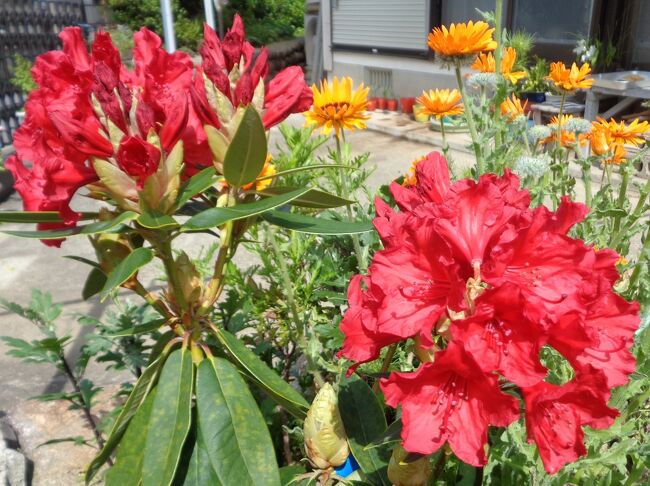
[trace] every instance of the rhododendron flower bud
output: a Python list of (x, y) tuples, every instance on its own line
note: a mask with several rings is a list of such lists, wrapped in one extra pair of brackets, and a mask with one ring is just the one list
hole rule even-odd
[(138, 137), (126, 136), (121, 141), (116, 157), (120, 168), (129, 175), (137, 179), (138, 188), (142, 188), (146, 179), (157, 170), (160, 160), (161, 153), (159, 149)]
[[(98, 258), (98, 262), (101, 268), (106, 275), (110, 274), (115, 268), (120, 263), (133, 251), (133, 247), (128, 239), (118, 233), (104, 233), (90, 239), (94, 248)], [(130, 280), (137, 278), (136, 273)]]
[(426, 456), (406, 462), (409, 454), (401, 445), (397, 444), (394, 448), (390, 459), (387, 471), (388, 478), (394, 486), (425, 486), (432, 473), (432, 468), (428, 456)]
[(324, 469), (340, 466), (344, 463), (350, 453), (344, 426), (338, 408), (338, 401), (336, 393), (330, 384), (325, 384), (319, 391), (312, 404), (305, 419), (303, 428), (306, 451), (308, 457), (317, 468)]
[(202, 280), (200, 275), (193, 262), (185, 252), (181, 251), (175, 260), (175, 264), (177, 269), (178, 281), (180, 288), (176, 289), (171, 288), (171, 282), (169, 282), (169, 287), (168, 295), (171, 302), (175, 303), (175, 297), (174, 290), (181, 293), (186, 303), (196, 304), (200, 298), (202, 290)]
[(212, 28), (205, 24), (204, 29), (204, 41), (200, 49), (202, 63), (190, 91), (194, 111), (203, 123), (215, 167), (220, 171), (228, 145), (236, 132), (244, 112), (251, 104), (259, 113), (267, 129), (279, 123), (292, 113), (300, 113), (308, 109), (312, 103), (312, 93), (305, 82), (301, 67), (294, 66), (284, 69), (265, 86), (265, 78), (269, 71), (267, 50), (263, 47), (255, 58), (255, 48), (245, 39), (243, 20), (236, 14), (232, 26), (221, 41)]

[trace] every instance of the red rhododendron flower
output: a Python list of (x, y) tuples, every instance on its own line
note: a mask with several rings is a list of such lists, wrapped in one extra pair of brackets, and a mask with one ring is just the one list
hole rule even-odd
[[(391, 191), (401, 211), (397, 212), (380, 199), (376, 201), (377, 217), (374, 222), (385, 248), (375, 254), (366, 276), (355, 276), (349, 289), (350, 305), (340, 326), (345, 338), (340, 354), (358, 364), (378, 358), (382, 347), (412, 339), (421, 363), (414, 373), (393, 373), (381, 383), (389, 406), (402, 406), (404, 448), (412, 452), (430, 454), (447, 441), (460, 460), (482, 466), (488, 425), (504, 426), (517, 418), (516, 398), (502, 393), (498, 384), (510, 382), (512, 390), (523, 390), (529, 438), (537, 444), (546, 468), (550, 473), (585, 453), (581, 426), (608, 427), (617, 413), (606, 406), (610, 388), (624, 384), (635, 367), (631, 350), (634, 332), (639, 323), (637, 303), (629, 303), (614, 293), (612, 286), (618, 280), (615, 251), (597, 251), (567, 233), (586, 216), (587, 207), (564, 198), (555, 212), (541, 206), (531, 210), (529, 192), (520, 189), (517, 176), (506, 170), (503, 176), (483, 174), (478, 181), (462, 180), (452, 183), (443, 157), (435, 153), (419, 161), (405, 185), (391, 184)], [(573, 367), (575, 378), (563, 386), (547, 383), (547, 370), (540, 358), (542, 347), (553, 347)]]
[(529, 441), (536, 443), (545, 468), (551, 474), (557, 472), (562, 466), (586, 454), (586, 450), (583, 440), (584, 435), (582, 427), (586, 425), (598, 429), (610, 427), (619, 412), (606, 406), (610, 395), (602, 375), (590, 373), (579, 377), (562, 386), (541, 382), (533, 387), (523, 389), (526, 409), (526, 424)]
[(381, 380), (381, 386), (386, 398), (386, 403), (394, 407), (401, 403), (403, 425), (402, 436), (406, 450), (423, 454), (431, 454), (447, 442), (455, 454), (464, 462), (478, 467), (486, 463), (485, 446), (487, 442), (488, 425), (507, 426), (519, 417), (519, 405), (517, 399), (500, 391), (496, 376), (483, 373), (475, 360), (458, 344), (452, 341), (445, 350), (437, 354), (434, 363), (426, 363), (413, 373), (392, 373), (390, 378)]
[(142, 188), (144, 182), (158, 167), (160, 160), (160, 151), (153, 145), (137, 137), (127, 136), (122, 139), (116, 155), (116, 158), (121, 169), (129, 175), (137, 179), (139, 188)]

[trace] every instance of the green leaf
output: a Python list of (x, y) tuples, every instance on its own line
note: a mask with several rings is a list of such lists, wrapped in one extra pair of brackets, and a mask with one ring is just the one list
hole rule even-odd
[[(52, 211), (0, 211), (0, 223), (38, 223), (59, 222), (63, 222), (63, 221), (58, 212)], [(81, 213), (80, 220), (89, 220), (97, 218), (97, 213)]]
[(198, 368), (196, 397), (198, 412), (199, 430), (205, 444), (212, 465), (223, 486), (280, 486), (280, 479), (273, 445), (263, 417), (245, 382), (232, 364), (223, 358), (204, 359)]
[(377, 437), (374, 438), (370, 444), (365, 447), (366, 450), (386, 444), (393, 443), (401, 441), (401, 433), (403, 426), (401, 419), (398, 419), (389, 425), (387, 429)]
[(211, 208), (200, 213), (189, 219), (183, 226), (183, 231), (190, 230), (199, 230), (217, 227), (229, 221), (247, 218), (273, 209), (288, 203), (307, 192), (309, 190), (305, 188), (290, 192), (282, 195), (265, 198), (251, 203), (242, 204), (230, 207)]
[(260, 387), (275, 401), (297, 418), (301, 419), (305, 417), (309, 407), (308, 403), (292, 386), (282, 379), (259, 358), (255, 353), (250, 350), (235, 336), (224, 330), (217, 330), (216, 335), (220, 342), (231, 354), (239, 368), (243, 370), (246, 375)]
[(11, 230), (3, 231), (3, 233), (19, 237), (41, 239), (45, 240), (52, 239), (59, 239), (77, 235), (90, 235), (108, 232), (136, 218), (138, 214), (132, 211), (128, 211), (121, 214), (114, 219), (107, 221), (98, 221), (84, 226), (80, 226), (73, 228), (52, 230), (34, 231), (17, 231)]
[(207, 450), (201, 438), (200, 434), (198, 434), (189, 463), (183, 486), (222, 486), (211, 464)]
[(202, 193), (217, 182), (218, 178), (214, 167), (209, 167), (204, 169), (192, 177), (181, 186), (175, 207), (180, 208), (198, 194)]
[(313, 170), (318, 169), (333, 169), (340, 168), (348, 170), (359, 170), (354, 167), (349, 165), (333, 164), (314, 164), (312, 165), (307, 165), (290, 169), (289, 169), (264, 176), (256, 178), (256, 181), (261, 181), (280, 177), (294, 173)]
[(141, 225), (146, 228), (153, 229), (170, 228), (177, 227), (179, 224), (172, 216), (158, 213), (153, 211), (147, 211), (142, 214), (137, 218), (137, 222)]
[(365, 448), (377, 437), (385, 433), (387, 426), (383, 410), (376, 396), (367, 384), (355, 374), (347, 378), (342, 374), (338, 396), (339, 408), (348, 438), (351, 451), (363, 471), (373, 484), (390, 486), (391, 482), (387, 479), (387, 469), (391, 448), (387, 447)]
[(157, 319), (145, 324), (141, 325), (137, 325), (131, 328), (122, 330), (118, 332), (112, 333), (106, 333), (105, 336), (111, 338), (117, 338), (128, 337), (151, 332), (158, 330), (162, 326), (167, 322), (167, 319)]
[[(354, 203), (354, 202), (329, 193), (327, 192), (312, 188), (307, 192), (294, 200), (289, 204), (296, 206), (320, 209), (334, 208)], [(296, 187), (269, 187), (256, 193), (266, 197), (282, 194), (296, 190)]]
[(86, 281), (82, 290), (82, 299), (87, 300), (98, 293), (102, 290), (106, 283), (107, 277), (103, 271), (99, 268), (93, 268), (88, 275)]
[(115, 464), (106, 474), (105, 482), (106, 486), (138, 486), (142, 480), (143, 452), (148, 431), (151, 412), (155, 398), (156, 390), (154, 389), (149, 394), (131, 421), (117, 449)]
[(191, 408), (193, 385), (193, 365), (190, 352), (184, 349), (180, 349), (171, 353), (162, 370), (155, 397), (151, 414), (144, 452), (143, 473), (143, 486), (166, 486), (171, 484), (179, 462), (184, 442), (189, 432), (191, 424)]
[(272, 224), (299, 232), (312, 234), (329, 235), (339, 235), (356, 234), (373, 231), (374, 229), (371, 221), (346, 222), (329, 219), (311, 217), (300, 214), (274, 210), (264, 214), (262, 218)]
[(264, 126), (258, 112), (253, 106), (249, 106), (244, 113), (243, 117), (226, 153), (223, 164), (223, 175), (229, 185), (238, 188), (254, 181), (263, 169), (267, 154), (267, 140)]
[(132, 276), (137, 270), (150, 262), (155, 255), (151, 249), (142, 247), (135, 250), (131, 253), (115, 267), (108, 277), (104, 286), (101, 291), (100, 296), (101, 301), (104, 301), (114, 289), (118, 287)]
[(161, 353), (144, 371), (136, 383), (113, 426), (104, 446), (97, 456), (93, 460), (88, 467), (85, 478), (86, 484), (89, 484), (101, 466), (107, 461), (111, 454), (122, 438), (130, 421), (146, 399), (156, 382), (161, 365), (164, 361), (165, 355)]
[(287, 486), (297, 476), (304, 474), (306, 471), (305, 467), (301, 465), (292, 465), (290, 466), (284, 466), (279, 469), (281, 483), (283, 486)]

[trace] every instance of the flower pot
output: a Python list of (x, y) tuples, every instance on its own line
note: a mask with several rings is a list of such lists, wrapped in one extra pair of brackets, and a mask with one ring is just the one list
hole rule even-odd
[(542, 103), (546, 101), (546, 96), (544, 92), (524, 92), (521, 96), (522, 99), (525, 99), (532, 103)]
[(377, 98), (377, 109), (380, 110), (386, 110), (387, 101), (386, 98)]
[(375, 98), (369, 99), (366, 105), (366, 111), (375, 111), (377, 108), (377, 103)]
[(413, 114), (413, 109), (415, 102), (415, 98), (413, 97), (408, 97), (406, 98), (401, 98), (400, 101), (401, 109), (402, 113), (409, 115)]
[(398, 107), (398, 103), (397, 99), (389, 99), (387, 100), (386, 101), (386, 108), (389, 112), (390, 111), (396, 112)]

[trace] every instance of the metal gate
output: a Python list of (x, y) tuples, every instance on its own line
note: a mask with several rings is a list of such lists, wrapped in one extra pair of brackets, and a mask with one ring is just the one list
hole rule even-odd
[(57, 35), (64, 26), (82, 24), (84, 20), (83, 0), (0, 0), (0, 128), (0, 147), (11, 144), (13, 131), (19, 126), (16, 114), (24, 104), (26, 95), (9, 82), (13, 75), (14, 54), (19, 54), (31, 61), (41, 53), (60, 47)]

